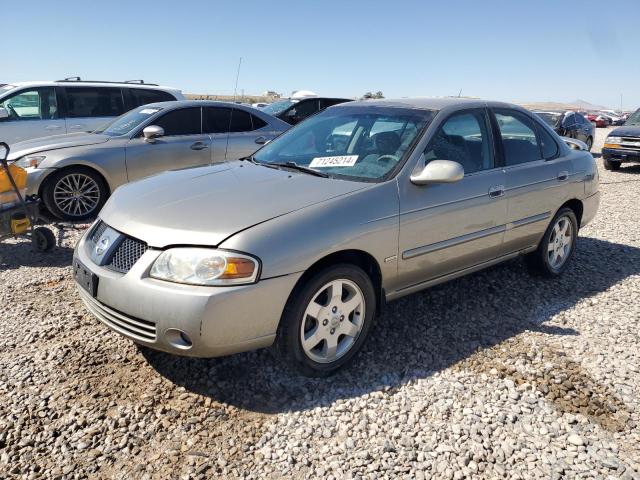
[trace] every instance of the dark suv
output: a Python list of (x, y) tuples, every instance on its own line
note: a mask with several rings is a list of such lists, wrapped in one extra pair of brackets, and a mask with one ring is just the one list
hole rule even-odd
[(585, 118), (582, 114), (572, 111), (568, 111), (564, 113), (560, 112), (542, 111), (534, 111), (540, 117), (561, 136), (577, 139), (587, 144), (589, 151), (591, 150), (593, 144), (594, 132), (594, 127), (590, 121)]
[(313, 97), (298, 100), (296, 99), (285, 99), (271, 104), (263, 108), (262, 110), (292, 125), (296, 124), (308, 117), (333, 105), (351, 101), (351, 99), (337, 98)]
[(612, 130), (606, 138), (602, 149), (603, 163), (606, 170), (618, 170), (623, 162), (640, 162), (640, 108), (631, 114), (623, 125)]

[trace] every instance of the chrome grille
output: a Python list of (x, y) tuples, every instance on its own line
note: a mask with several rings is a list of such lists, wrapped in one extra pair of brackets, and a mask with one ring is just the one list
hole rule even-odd
[(110, 261), (105, 266), (110, 269), (122, 273), (127, 273), (146, 251), (148, 248), (147, 244), (139, 240), (130, 237), (126, 237), (121, 242), (116, 249)]

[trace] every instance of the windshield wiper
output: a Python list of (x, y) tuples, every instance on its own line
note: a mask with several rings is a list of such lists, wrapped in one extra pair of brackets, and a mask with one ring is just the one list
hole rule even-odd
[(270, 163), (270, 165), (288, 168), (299, 171), (319, 177), (328, 178), (329, 174), (300, 165), (292, 161), (289, 161), (281, 163)]

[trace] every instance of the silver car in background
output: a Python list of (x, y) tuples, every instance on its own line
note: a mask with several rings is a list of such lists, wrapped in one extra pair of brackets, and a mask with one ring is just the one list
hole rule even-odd
[(162, 171), (213, 164), (249, 156), (261, 146), (289, 128), (288, 124), (260, 110), (232, 103), (205, 101), (175, 101), (149, 104), (130, 111), (94, 132), (59, 135), (13, 144), (10, 157), (28, 172), (27, 195), (38, 194), (49, 211), (57, 217), (67, 220), (81, 220), (95, 216), (109, 196), (118, 186)]
[(76, 246), (73, 267), (81, 298), (97, 318), (114, 330), (140, 344), (171, 353), (205, 357), (225, 355), (275, 344), (287, 362), (307, 375), (327, 376), (348, 362), (361, 347), (381, 306), (386, 302), (521, 255), (535, 272), (558, 277), (567, 267), (575, 249), (579, 229), (594, 218), (600, 201), (597, 166), (589, 151), (571, 149), (544, 122), (526, 110), (510, 104), (456, 98), (352, 102), (334, 106), (296, 126), (243, 161), (161, 174), (120, 188), (107, 203), (97, 220)]

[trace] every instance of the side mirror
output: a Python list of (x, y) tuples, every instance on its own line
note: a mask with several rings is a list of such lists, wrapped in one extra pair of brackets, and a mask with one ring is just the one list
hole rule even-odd
[(163, 128), (159, 126), (154, 125), (150, 125), (143, 129), (143, 135), (146, 141), (152, 141), (157, 138), (164, 136), (165, 133)]
[(583, 151), (588, 151), (588, 146), (583, 142), (579, 140), (567, 137), (562, 137), (562, 139), (571, 149)]
[(464, 176), (464, 169), (462, 165), (456, 162), (448, 160), (432, 160), (421, 170), (413, 173), (410, 178), (411, 182), (416, 185), (425, 185), (437, 183), (453, 183), (461, 180)]
[(0, 161), (4, 162), (7, 158), (9, 154), (10, 149), (8, 145), (4, 142), (0, 142)]
[(9, 118), (9, 113), (7, 109), (3, 107), (0, 107), (0, 120), (3, 120)]

